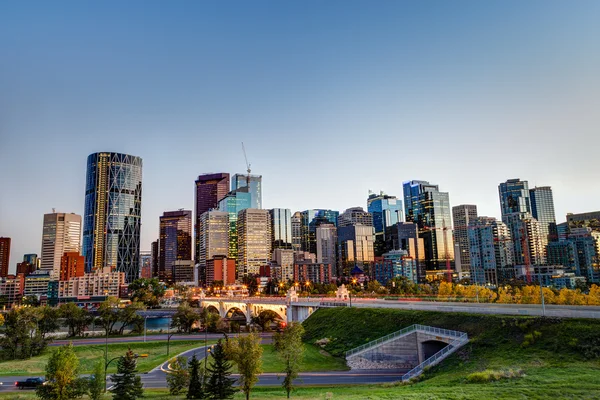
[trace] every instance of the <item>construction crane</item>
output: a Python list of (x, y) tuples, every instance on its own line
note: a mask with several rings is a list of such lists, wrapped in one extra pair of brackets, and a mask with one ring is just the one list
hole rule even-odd
[(248, 161), (245, 149), (244, 143), (242, 141), (242, 145), (243, 153), (244, 155), (247, 168), (248, 178), (248, 186), (249, 184), (250, 177), (251, 171), (251, 165)]

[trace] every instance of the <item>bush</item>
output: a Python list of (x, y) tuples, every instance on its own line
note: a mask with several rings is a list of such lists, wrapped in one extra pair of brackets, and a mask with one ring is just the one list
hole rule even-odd
[(468, 383), (485, 383), (497, 381), (504, 379), (513, 379), (518, 378), (524, 375), (523, 371), (520, 369), (509, 369), (507, 370), (486, 370), (469, 374), (466, 378)]

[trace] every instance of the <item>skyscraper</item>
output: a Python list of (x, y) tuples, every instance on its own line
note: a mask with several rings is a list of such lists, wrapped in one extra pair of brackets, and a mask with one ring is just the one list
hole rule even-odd
[(295, 251), (301, 251), (302, 247), (302, 212), (295, 212), (291, 218), (292, 240), (292, 249)]
[(152, 259), (151, 263), (152, 277), (158, 277), (159, 269), (159, 257), (160, 251), (159, 244), (159, 240), (158, 240), (151, 242), (151, 255)]
[(373, 215), (365, 210), (361, 207), (353, 207), (348, 209), (338, 216), (338, 221), (337, 226), (342, 227), (360, 224), (373, 227)]
[(238, 260), (238, 242), (237, 223), (239, 212), (250, 207), (251, 201), (251, 197), (247, 188), (242, 188), (228, 193), (224, 198), (219, 201), (218, 208), (219, 211), (227, 212), (229, 215), (229, 251), (228, 258)]
[(374, 230), (376, 235), (385, 234), (385, 228), (392, 226), (399, 222), (403, 222), (403, 214), (402, 201), (395, 196), (386, 195), (381, 191), (379, 195), (374, 193), (370, 194), (367, 200), (367, 204), (368, 212), (372, 215)]
[(338, 251), (340, 263), (338, 268), (343, 276), (350, 276), (353, 267), (358, 267), (364, 271), (370, 267), (374, 260), (374, 255), (373, 228), (370, 226), (359, 224), (348, 226), (338, 228)]
[(514, 255), (513, 250), (513, 246), (507, 226), (502, 222), (498, 221), (494, 218), (486, 217), (476, 217), (470, 220), (468, 233), (469, 237), (470, 255), (470, 261), (471, 265), (470, 272), (471, 282), (481, 285), (487, 284), (498, 285), (498, 282), (508, 280), (513, 277)]
[(428, 273), (432, 278), (438, 279), (444, 277), (439, 271), (446, 270), (446, 263), (454, 264), (454, 244), (452, 235), (449, 196), (448, 192), (440, 192), (438, 186), (425, 181), (408, 181), (403, 184), (405, 201), (410, 203), (405, 205), (407, 222), (416, 222), (419, 228), (419, 237), (424, 239), (425, 255), (425, 262)]
[(196, 262), (198, 262), (199, 242), (198, 244), (199, 231), (198, 233), (200, 216), (205, 212), (218, 207), (219, 202), (226, 196), (229, 191), (230, 179), (230, 175), (227, 173), (212, 173), (198, 176), (198, 178), (195, 182), (196, 187), (195, 194), (195, 221), (194, 225), (195, 239), (195, 246)]
[(532, 213), (533, 217), (537, 220), (539, 224), (541, 245), (542, 245), (545, 260), (546, 252), (546, 248), (551, 236), (553, 241), (558, 235), (556, 224), (555, 211), (554, 206), (552, 189), (548, 185), (543, 187), (536, 187), (529, 190)]
[(272, 227), (272, 249), (292, 249), (292, 224), (291, 211), (288, 209), (274, 208), (269, 211)]
[(337, 270), (337, 229), (335, 225), (331, 223), (324, 223), (316, 226), (316, 247), (317, 263), (330, 264), (333, 276), (337, 276), (339, 273)]
[(74, 252), (79, 253), (81, 249), (81, 216), (76, 214), (58, 213), (44, 214), (42, 239), (41, 260), (40, 269), (50, 274), (51, 278), (58, 278), (60, 273), (61, 265), (61, 260), (65, 252)]
[(5, 237), (0, 237), (0, 277), (4, 278), (7, 277), (8, 273), (10, 258), (10, 254), (11, 238)]
[(231, 190), (233, 191), (247, 187), (251, 197), (251, 206), (248, 208), (258, 209), (262, 209), (262, 176), (258, 175), (239, 174), (235, 174), (233, 178)]
[(83, 256), (78, 253), (80, 252), (65, 252), (61, 258), (61, 263), (59, 277), (59, 281), (67, 281), (74, 277), (80, 277), (84, 275), (85, 260)]
[(229, 234), (230, 230), (229, 221), (229, 213), (221, 211), (210, 210), (204, 213), (200, 217), (198, 238), (199, 244), (199, 252), (197, 255), (197, 259), (199, 267), (201, 280), (207, 283), (206, 270), (206, 266), (209, 260), (219, 257), (228, 257), (229, 253)]
[(516, 213), (521, 214), (531, 214), (531, 207), (529, 195), (528, 181), (522, 181), (518, 179), (510, 179), (504, 182), (499, 185), (499, 193), (502, 219), (505, 224), (505, 216)]
[(269, 265), (271, 258), (271, 222), (268, 210), (250, 209), (240, 211), (237, 223), (238, 251), (238, 277), (249, 274), (258, 274), (261, 267)]
[(192, 210), (179, 210), (164, 212), (160, 219), (160, 231), (159, 248), (160, 248), (158, 277), (162, 280), (171, 281), (172, 277), (172, 271), (177, 260), (191, 260), (192, 256), (191, 252), (192, 240), (191, 236), (192, 214)]
[(92, 154), (88, 157), (87, 164), (83, 242), (83, 254), (86, 260), (86, 272), (97, 271), (102, 271), (104, 267), (114, 267), (117, 271), (125, 273), (125, 280), (129, 283), (138, 278), (139, 274), (140, 233), (141, 223), (142, 177), (142, 158), (118, 153), (102, 152)]
[(470, 261), (469, 226), (470, 222), (477, 218), (477, 209), (476, 205), (459, 205), (452, 208), (454, 228), (454, 240), (458, 247), (458, 254), (455, 254), (456, 261), (460, 261), (461, 270), (469, 272), (470, 267)]
[(333, 223), (336, 227), (339, 215), (338, 211), (322, 209), (312, 209), (301, 212), (301, 233), (302, 237), (301, 244), (301, 250), (315, 254), (316, 254), (316, 227), (322, 223)]

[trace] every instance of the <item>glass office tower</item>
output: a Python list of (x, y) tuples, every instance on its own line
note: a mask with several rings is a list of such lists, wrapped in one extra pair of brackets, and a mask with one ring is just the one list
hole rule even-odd
[(105, 152), (91, 154), (88, 158), (87, 163), (83, 243), (83, 254), (85, 258), (86, 272), (90, 272), (107, 267), (114, 267), (117, 271), (124, 272), (127, 282), (131, 282), (139, 277), (139, 265), (142, 185), (142, 158), (125, 154)]
[(262, 209), (262, 176), (258, 175), (251, 175), (237, 174), (233, 176), (232, 185), (232, 191), (233, 191), (247, 187), (251, 197), (251, 208), (258, 209)]
[(160, 218), (159, 261), (159, 268), (158, 273), (159, 279), (170, 282), (173, 281), (173, 270), (176, 261), (187, 260), (192, 260), (192, 210), (165, 211)]
[(251, 196), (246, 187), (229, 193), (219, 202), (218, 207), (219, 211), (227, 212), (229, 215), (229, 252), (228, 257), (237, 260), (238, 256), (238, 248), (237, 225), (238, 215), (240, 211), (251, 207)]
[(301, 250), (316, 254), (316, 227), (323, 223), (333, 223), (337, 228), (337, 222), (339, 215), (338, 211), (322, 209), (313, 209), (301, 212)]
[(292, 249), (292, 223), (291, 210), (287, 209), (275, 208), (269, 211), (272, 227), (271, 231), (272, 235), (272, 249)]

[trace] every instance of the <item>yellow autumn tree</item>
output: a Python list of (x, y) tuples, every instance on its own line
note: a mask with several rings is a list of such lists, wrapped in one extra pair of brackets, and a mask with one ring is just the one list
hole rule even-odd
[(600, 305), (600, 286), (593, 284), (590, 288), (589, 293), (587, 297), (587, 304), (590, 305)]
[(438, 290), (438, 295), (441, 296), (449, 296), (453, 294), (453, 284), (445, 281), (440, 283)]
[(510, 304), (515, 302), (511, 289), (509, 287), (505, 288), (506, 287), (500, 287), (498, 290), (498, 294), (497, 303)]

